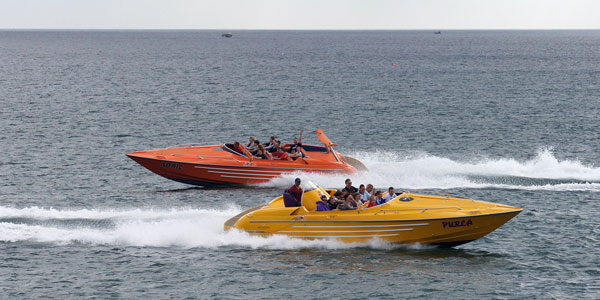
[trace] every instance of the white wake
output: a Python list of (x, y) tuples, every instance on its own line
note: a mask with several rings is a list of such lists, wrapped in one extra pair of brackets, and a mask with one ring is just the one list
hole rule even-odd
[[(222, 210), (193, 209), (187, 208), (165, 210), (143, 209), (119, 210), (97, 210), (93, 209), (65, 210), (49, 209), (36, 207), (24, 208), (13, 208), (0, 206), (0, 242), (20, 242), (24, 241), (61, 244), (61, 245), (77, 243), (99, 245), (154, 247), (208, 248), (231, 247), (257, 249), (342, 249), (364, 247), (387, 250), (405, 246), (392, 245), (386, 242), (375, 240), (368, 243), (345, 243), (333, 240), (304, 240), (281, 236), (257, 237), (237, 230), (225, 231), (223, 225), (226, 220), (240, 212), (241, 208), (233, 207)], [(408, 248), (416, 248), (425, 247), (416, 245)]]
[(530, 160), (522, 161), (510, 158), (506, 159), (498, 159), (482, 158), (459, 161), (427, 154), (413, 154), (407, 155), (391, 152), (360, 152), (348, 154), (363, 162), (370, 170), (352, 176), (341, 174), (334, 175), (318, 174), (289, 174), (276, 178), (263, 186), (283, 187), (293, 182), (293, 178), (298, 176), (327, 187), (343, 187), (345, 178), (351, 177), (354, 185), (371, 183), (378, 189), (386, 189), (390, 186), (411, 190), (418, 189), (484, 188), (561, 191), (600, 191), (600, 168), (592, 165), (586, 165), (576, 160), (558, 160), (550, 149), (542, 149)]

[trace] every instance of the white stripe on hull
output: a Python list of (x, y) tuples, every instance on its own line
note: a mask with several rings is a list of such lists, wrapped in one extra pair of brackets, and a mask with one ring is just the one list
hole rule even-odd
[(392, 232), (407, 231), (411, 231), (414, 229), (412, 228), (399, 228), (401, 229), (397, 229), (377, 230), (366, 230), (346, 231), (279, 231), (275, 233), (351, 233), (382, 232)]
[(420, 223), (416, 224), (408, 224), (386, 225), (342, 225), (322, 226), (302, 225), (296, 226), (292, 226), (292, 228), (364, 228), (385, 227), (399, 227), (420, 226), (426, 226), (430, 224), (428, 223)]
[(289, 237), (296, 238), (364, 238), (385, 237), (398, 236), (401, 234), (382, 234), (380, 235), (347, 235), (343, 236), (337, 235), (314, 236), (294, 236), (288, 235)]
[(223, 174), (238, 175), (239, 175), (258, 176), (272, 178), (277, 176), (281, 174), (257, 174), (245, 172), (231, 172), (213, 171), (206, 171), (209, 173)]
[[(274, 172), (284, 172), (305, 171), (328, 171), (337, 172), (344, 171), (344, 169), (329, 169), (307, 168), (297, 168), (277, 167), (273, 167), (251, 166), (240, 166), (233, 169), (229, 166), (222, 165), (215, 165), (219, 167), (194, 165), (194, 168), (207, 169), (221, 170), (246, 170), (258, 172), (270, 172), (268, 171), (264, 171), (260, 169), (275, 169), (281, 171), (271, 171)], [(183, 163), (179, 162), (173, 161), (175, 163)], [(218, 168), (220, 167), (226, 167), (224, 168)]]
[(207, 171), (210, 172), (229, 171), (242, 172), (251, 172), (270, 173), (279, 174), (283, 171), (275, 171), (261, 170), (247, 169), (243, 169), (223, 168), (216, 168), (206, 167), (194, 166), (196, 167), (194, 168), (216, 170), (214, 171)]
[(220, 175), (220, 177), (232, 178), (249, 179), (267, 180), (271, 179), (269, 178), (261, 178), (244, 176), (240, 176), (224, 175)]

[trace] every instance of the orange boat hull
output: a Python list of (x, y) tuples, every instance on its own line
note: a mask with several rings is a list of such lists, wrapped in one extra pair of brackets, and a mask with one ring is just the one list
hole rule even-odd
[(302, 148), (306, 157), (291, 161), (268, 160), (256, 158), (248, 159), (248, 153), (241, 155), (229, 150), (225, 145), (214, 145), (210, 146), (196, 146), (171, 148), (136, 152), (126, 153), (129, 157), (156, 174), (172, 180), (188, 184), (205, 186), (240, 185), (256, 184), (266, 182), (283, 174), (300, 172), (337, 173), (357, 173), (356, 169), (339, 158), (344, 156), (336, 152), (337, 158), (325, 147), (306, 145)]

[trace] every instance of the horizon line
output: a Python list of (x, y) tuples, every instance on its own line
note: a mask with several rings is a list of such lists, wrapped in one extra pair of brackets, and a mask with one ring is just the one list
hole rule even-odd
[(264, 28), (210, 28), (138, 28), (0, 28), (1, 31), (14, 30), (32, 31), (35, 30), (45, 31), (62, 30), (66, 31), (70, 30), (77, 31), (83, 31), (87, 30), (92, 31), (100, 31), (104, 30), (109, 31), (189, 31), (427, 31), (466, 31), (470, 30), (477, 31), (497, 31), (501, 30), (512, 31), (564, 31), (573, 30), (577, 31), (590, 30), (600, 30), (600, 28), (445, 28), (426, 28), (404, 29), (332, 29), (284, 29), (278, 28), (276, 29)]

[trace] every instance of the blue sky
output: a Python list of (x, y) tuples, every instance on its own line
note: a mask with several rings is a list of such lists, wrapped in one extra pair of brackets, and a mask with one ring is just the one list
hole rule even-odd
[(600, 1), (596, 0), (496, 0), (363, 0), (292, 0), (288, 1), (262, 0), (253, 1), (233, 0), (145, 0), (105, 0), (101, 1), (81, 0), (0, 0), (0, 28), (9, 29), (221, 29), (600, 29)]

